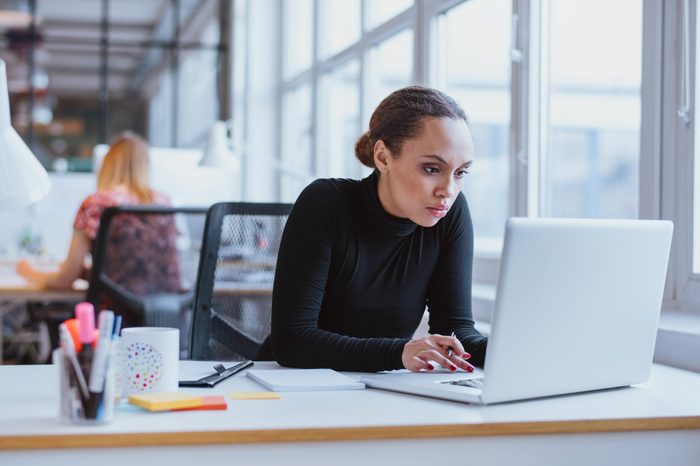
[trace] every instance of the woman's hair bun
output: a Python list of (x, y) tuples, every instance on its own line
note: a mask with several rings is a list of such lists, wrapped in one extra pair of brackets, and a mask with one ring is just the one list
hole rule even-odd
[(369, 132), (365, 132), (357, 141), (355, 145), (355, 154), (358, 160), (364, 165), (370, 168), (376, 168), (374, 162), (373, 152), (373, 148), (370, 139)]

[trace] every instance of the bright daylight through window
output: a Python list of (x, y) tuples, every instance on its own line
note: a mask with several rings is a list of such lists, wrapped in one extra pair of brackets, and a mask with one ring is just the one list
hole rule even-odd
[(544, 215), (555, 217), (589, 217), (636, 218), (638, 214), (641, 101), (642, 2), (634, 0), (605, 1), (549, 0), (549, 42), (542, 45), (549, 48), (549, 96), (549, 115), (547, 156), (544, 162)]
[(284, 199), (294, 199), (307, 183), (307, 174), (312, 172), (312, 136), (311, 87), (306, 83), (285, 95), (283, 107), (282, 161), (287, 168), (281, 175), (281, 194)]
[(327, 117), (319, 119), (319, 152), (325, 155), (318, 161), (327, 165), (323, 171), (327, 172), (332, 177), (361, 177), (360, 168), (354, 156), (354, 145), (360, 133), (360, 67), (359, 60), (353, 60), (338, 67), (322, 77), (321, 84), (320, 113)]
[(476, 150), (474, 163), (465, 183), (465, 194), (469, 202), (474, 225), (477, 249), (498, 249), (508, 211), (509, 175), (510, 73), (510, 48), (511, 2), (507, 0), (471, 0), (449, 10), (438, 19), (438, 81), (443, 89), (460, 103), (469, 117)]

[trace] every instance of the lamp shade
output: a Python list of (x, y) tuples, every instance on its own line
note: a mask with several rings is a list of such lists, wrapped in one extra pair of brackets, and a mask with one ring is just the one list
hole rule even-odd
[(11, 125), (5, 61), (0, 60), (0, 209), (31, 204), (41, 199), (50, 191), (50, 181), (46, 171)]
[(198, 165), (203, 166), (234, 169), (238, 167), (238, 161), (233, 153), (230, 149), (228, 144), (227, 127), (225, 121), (216, 121), (209, 132), (208, 140), (204, 155)]

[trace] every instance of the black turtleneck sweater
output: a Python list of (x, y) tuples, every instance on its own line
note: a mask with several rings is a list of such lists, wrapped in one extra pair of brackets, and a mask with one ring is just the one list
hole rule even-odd
[(483, 365), (487, 339), (475, 330), (471, 310), (471, 272), (473, 253), (473, 229), (465, 197), (461, 193), (446, 216), (431, 228), (421, 227), (409, 220), (395, 217), (385, 212), (379, 201), (377, 190), (377, 172), (362, 180), (322, 179), (314, 181), (300, 194), (287, 221), (279, 252), (273, 291), (271, 341), (274, 358), (282, 365), (296, 367), (324, 367), (349, 371), (377, 371), (403, 368), (401, 357), (403, 348), (417, 328), (427, 305), (429, 312), (429, 328), (431, 333), (450, 335), (453, 330), (471, 356), (471, 363)]

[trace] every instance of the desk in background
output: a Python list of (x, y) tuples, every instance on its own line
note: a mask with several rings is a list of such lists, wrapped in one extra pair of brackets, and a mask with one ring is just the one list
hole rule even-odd
[[(334, 464), (345, 465), (394, 463), (403, 465), (447, 464), (590, 465), (694, 465), (700, 462), (700, 375), (662, 366), (654, 366), (650, 382), (635, 387), (482, 407), (376, 390), (282, 393), (282, 400), (262, 401), (228, 400), (229, 410), (147, 413), (128, 405), (119, 406), (114, 423), (102, 426), (66, 426), (58, 423), (58, 383), (55, 368), (44, 366), (0, 366), (0, 465), (48, 464), (55, 465), (94, 464), (98, 456), (114, 464), (140, 464), (150, 460), (170, 466), (199, 464)], [(225, 394), (232, 390), (263, 390), (260, 386), (239, 374), (211, 389), (182, 389), (200, 394)], [(185, 361), (181, 363), (181, 378), (195, 378), (211, 372), (212, 363)], [(279, 367), (272, 363), (256, 363), (257, 368)]]
[(3, 360), (3, 335), (2, 328), (4, 315), (9, 312), (29, 302), (60, 301), (71, 302), (84, 300), (88, 284), (85, 280), (77, 280), (72, 289), (62, 290), (50, 289), (42, 285), (28, 281), (15, 273), (15, 261), (2, 260), (0, 264), (0, 365)]

